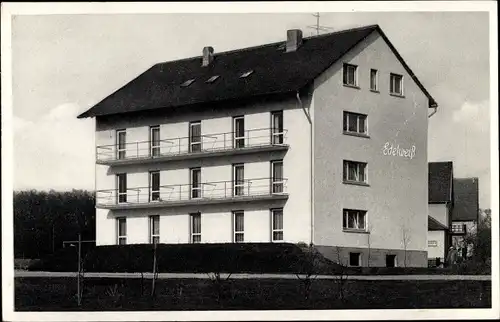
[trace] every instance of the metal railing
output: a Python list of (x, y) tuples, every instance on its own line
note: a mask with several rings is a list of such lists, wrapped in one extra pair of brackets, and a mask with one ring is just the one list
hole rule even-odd
[(124, 191), (118, 191), (118, 189), (109, 189), (96, 191), (96, 204), (106, 206), (115, 205), (163, 203), (189, 201), (220, 200), (247, 197), (269, 196), (276, 195), (286, 195), (287, 179), (274, 180), (271, 178), (259, 178), (237, 181), (228, 181), (206, 182), (195, 185), (189, 184), (165, 185), (153, 190), (151, 187), (139, 187), (129, 188)]
[(280, 132), (276, 132), (271, 128), (263, 128), (261, 129), (245, 130), (242, 137), (235, 132), (230, 132), (207, 134), (198, 136), (170, 138), (152, 141), (139, 141), (131, 143), (127, 143), (106, 145), (100, 145), (96, 147), (96, 159), (99, 161), (107, 161), (124, 160), (170, 156), (204, 152), (212, 152), (232, 150), (253, 147), (280, 146), (284, 146), (287, 138), (287, 129)]

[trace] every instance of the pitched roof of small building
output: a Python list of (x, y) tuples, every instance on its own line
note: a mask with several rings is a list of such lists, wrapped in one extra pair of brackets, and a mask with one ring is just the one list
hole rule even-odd
[[(296, 51), (285, 52), (284, 41), (248, 48), (213, 54), (214, 60), (207, 66), (202, 66), (202, 56), (156, 64), (82, 114), (78, 118), (91, 117), (159, 109), (178, 108), (184, 106), (269, 95), (295, 92), (309, 85), (318, 76), (373, 32), (378, 31), (397, 57), (408, 73), (428, 98), (430, 107), (436, 107), (437, 103), (426, 90), (382, 31), (377, 24), (313, 37), (306, 37)], [(212, 76), (219, 76), (215, 81), (206, 83)], [(240, 75), (252, 71), (246, 78)], [(180, 86), (191, 80), (195, 80), (186, 86)]]
[(479, 191), (478, 178), (458, 178), (454, 180), (453, 186), (454, 188), (454, 204), (451, 216), (451, 221), (477, 221), (479, 214)]
[(453, 163), (450, 161), (446, 162), (430, 162), (428, 165), (428, 203), (444, 203), (453, 201), (453, 192), (452, 188), (453, 184)]
[(429, 231), (444, 230), (448, 230), (448, 228), (442, 224), (432, 217), (430, 216), (428, 216), (428, 229)]

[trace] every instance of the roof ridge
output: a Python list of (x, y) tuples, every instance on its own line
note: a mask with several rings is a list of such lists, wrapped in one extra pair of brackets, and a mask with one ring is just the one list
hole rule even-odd
[[(214, 58), (218, 56), (225, 55), (238, 52), (241, 52), (279, 45), (287, 42), (285, 40), (284, 40), (263, 44), (247, 47), (233, 49), (225, 51), (217, 52), (213, 53)], [(373, 28), (379, 28), (379, 24), (373, 24), (371, 25), (364, 26), (353, 28), (345, 29), (324, 34), (306, 37), (303, 37), (304, 40), (309, 40), (317, 38), (321, 38), (338, 34), (343, 33), (357, 31)], [(166, 61), (157, 63), (153, 66), (159, 65), (190, 60), (203, 58), (203, 56), (201, 55), (200, 55), (174, 60)]]

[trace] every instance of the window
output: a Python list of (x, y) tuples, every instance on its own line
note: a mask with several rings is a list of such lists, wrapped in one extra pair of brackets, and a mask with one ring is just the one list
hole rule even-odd
[(126, 218), (124, 217), (119, 217), (121, 218), (117, 218), (117, 241), (119, 245), (124, 245), (127, 243), (126, 228)]
[(186, 81), (179, 86), (183, 87), (187, 87), (192, 84), (195, 80), (196, 79), (190, 79)]
[(154, 215), (149, 217), (150, 227), (150, 243), (156, 244), (159, 243), (160, 235), (160, 216), (158, 215)]
[(201, 169), (199, 168), (194, 168), (190, 170), (191, 174), (191, 195), (190, 193), (191, 198), (200, 198), (201, 196)]
[(191, 224), (191, 243), (200, 243), (201, 241), (201, 214), (199, 213), (193, 213), (195, 214), (190, 214)]
[(276, 160), (278, 161), (273, 161), (271, 162), (272, 182), (272, 193), (282, 193), (284, 190), (283, 168), (283, 161), (281, 160)]
[(158, 171), (154, 171), (150, 172), (150, 201), (160, 201), (160, 172)]
[(233, 212), (234, 222), (234, 228), (233, 226), (234, 232), (234, 242), (243, 242), (244, 240), (244, 212), (242, 211), (235, 211)]
[(271, 209), (272, 223), (272, 241), (282, 241), (283, 239), (283, 209), (273, 209), (272, 211)]
[(357, 66), (349, 64), (344, 64), (343, 69), (343, 83), (346, 85), (353, 86), (357, 86)]
[(276, 112), (272, 112), (271, 116), (272, 136), (272, 144), (283, 144), (284, 139), (283, 118), (283, 113), (282, 111), (278, 111)]
[(348, 112), (344, 111), (343, 116), (343, 128), (344, 132), (352, 133), (365, 134), (367, 133), (367, 115), (355, 113)]
[(393, 94), (399, 95), (403, 95), (403, 76), (396, 74), (391, 73), (390, 76), (390, 93)]
[(246, 72), (242, 74), (241, 74), (240, 78), (245, 78), (252, 74), (253, 72), (253, 70), (250, 70)]
[(234, 117), (233, 122), (234, 147), (237, 148), (241, 148), (245, 146), (245, 134), (244, 123), (244, 119), (243, 115), (238, 117)]
[(118, 187), (117, 192), (117, 198), (118, 203), (123, 203), (127, 202), (127, 178), (125, 173), (121, 173), (123, 174), (117, 174), (116, 177), (117, 185)]
[(345, 209), (343, 211), (343, 229), (363, 230), (364, 232), (366, 229), (366, 211), (357, 210)]
[(373, 91), (378, 91), (378, 71), (375, 69), (371, 69), (370, 72), (370, 89)]
[(201, 122), (197, 121), (199, 122), (191, 122), (190, 124), (189, 131), (190, 129), (189, 138), (189, 151), (192, 152), (200, 152), (201, 150), (202, 145), (201, 140)]
[(428, 243), (428, 247), (437, 247), (438, 244), (436, 240), (429, 240)]
[(396, 267), (396, 255), (390, 254), (388, 255), (386, 255), (386, 267)]
[(160, 127), (158, 126), (154, 126), (150, 127), (150, 155), (154, 157), (159, 156), (160, 154)]
[(233, 165), (233, 196), (239, 196), (244, 195), (244, 183), (245, 185), (244, 176), (244, 165), (242, 164), (237, 164)]
[(365, 183), (367, 182), (367, 178), (366, 171), (367, 164), (362, 162), (348, 161), (344, 161), (344, 165), (343, 180), (349, 182)]
[(466, 226), (464, 224), (460, 223), (452, 223), (452, 232), (455, 233), (464, 233), (466, 228)]
[(120, 159), (124, 159), (126, 156), (126, 131), (124, 130), (117, 130), (116, 133), (116, 137), (117, 143), (116, 141), (117, 149), (117, 158)]
[(211, 83), (215, 82), (215, 79), (216, 81), (219, 77), (220, 76), (216, 75), (211, 77), (205, 82), (207, 83)]
[(356, 267), (361, 266), (361, 253), (356, 253), (350, 252), (349, 255), (349, 266), (354, 266)]

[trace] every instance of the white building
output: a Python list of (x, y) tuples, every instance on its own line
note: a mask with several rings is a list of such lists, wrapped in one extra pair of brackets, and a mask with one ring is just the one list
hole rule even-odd
[(312, 242), (328, 257), (353, 266), (427, 266), (428, 179), (427, 174), (427, 127), (429, 108), (437, 108), (437, 104), (416, 77), (378, 26), (367, 26), (304, 39), (300, 30), (288, 30), (286, 41), (215, 54), (212, 47), (204, 47), (203, 56), (157, 64), (80, 116), (96, 118), (96, 173), (97, 245), (144, 243)]

